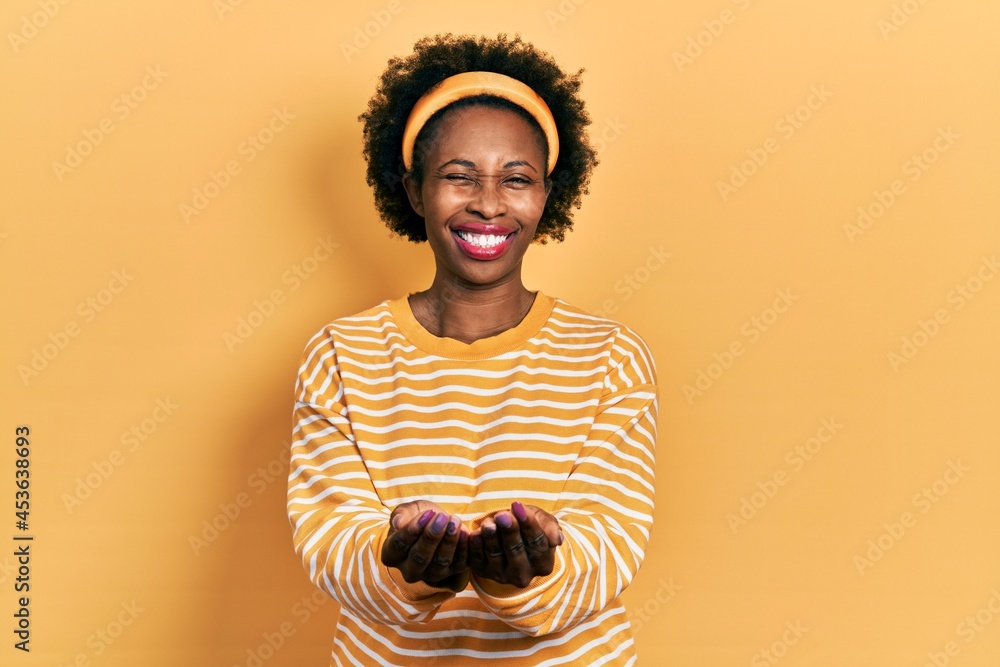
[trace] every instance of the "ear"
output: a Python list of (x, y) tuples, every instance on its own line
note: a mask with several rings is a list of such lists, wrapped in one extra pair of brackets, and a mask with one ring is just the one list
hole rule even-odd
[(421, 189), (409, 171), (403, 175), (402, 182), (406, 191), (411, 206), (418, 216), (424, 218), (424, 206), (423, 206)]

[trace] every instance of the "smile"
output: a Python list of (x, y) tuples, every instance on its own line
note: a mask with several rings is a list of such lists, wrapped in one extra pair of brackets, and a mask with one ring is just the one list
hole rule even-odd
[(482, 261), (494, 260), (504, 255), (513, 244), (513, 240), (517, 235), (516, 230), (506, 235), (486, 234), (481, 234), (462, 229), (460, 230), (452, 230), (457, 246), (467, 256), (473, 259)]
[(481, 248), (494, 248), (502, 243), (514, 233), (505, 235), (479, 234), (472, 233), (462, 230), (456, 230), (456, 234), (463, 240), (471, 244)]

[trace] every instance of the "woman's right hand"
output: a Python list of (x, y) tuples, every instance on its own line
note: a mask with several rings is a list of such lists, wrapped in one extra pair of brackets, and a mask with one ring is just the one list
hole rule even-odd
[(384, 565), (399, 569), (405, 581), (411, 584), (420, 581), (437, 588), (445, 588), (458, 592), (466, 588), (470, 575), (468, 566), (468, 534), (457, 515), (449, 515), (434, 503), (424, 500), (417, 500), (397, 506), (390, 516), (390, 533), (383, 544), (381, 559)]

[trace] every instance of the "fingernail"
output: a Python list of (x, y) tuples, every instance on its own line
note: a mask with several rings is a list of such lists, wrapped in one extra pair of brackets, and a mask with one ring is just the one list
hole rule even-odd
[(458, 529), (459, 521), (457, 517), (452, 517), (449, 521), (447, 528), (447, 534), (451, 535), (455, 534)]
[(426, 510), (421, 516), (418, 520), (418, 526), (421, 528), (425, 527), (428, 522), (434, 516), (435, 512), (432, 510)]
[(512, 505), (512, 512), (519, 522), (524, 522), (527, 518), (527, 514), (525, 508), (520, 502), (516, 501)]
[(512, 525), (512, 520), (510, 515), (506, 513), (501, 513), (495, 516), (496, 523), (503, 529), (509, 529)]
[(396, 515), (391, 518), (390, 524), (393, 529), (398, 529), (399, 527), (399, 522), (400, 518), (399, 515)]
[(557, 546), (561, 545), (562, 544), (564, 540), (564, 536), (562, 531), (560, 529), (559, 531), (559, 540), (557, 544)]
[(445, 526), (448, 522), (449, 518), (447, 514), (443, 513), (439, 513), (436, 517), (431, 525), (431, 531), (435, 533), (435, 534), (440, 533), (444, 530)]
[(492, 536), (496, 532), (496, 528), (493, 524), (482, 525), (482, 533), (488, 536)]

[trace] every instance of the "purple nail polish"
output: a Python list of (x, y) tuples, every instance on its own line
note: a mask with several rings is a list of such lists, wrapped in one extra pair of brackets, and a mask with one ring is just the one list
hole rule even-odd
[(435, 512), (432, 510), (427, 510), (422, 514), (417, 523), (420, 528), (424, 528), (430, 519), (434, 516)]
[(503, 529), (509, 529), (512, 525), (512, 520), (510, 515), (506, 513), (501, 513), (495, 516), (496, 523)]
[(437, 534), (442, 532), (448, 522), (449, 518), (447, 514), (443, 513), (439, 513), (436, 517), (434, 521), (431, 525), (431, 531)]
[(516, 501), (512, 505), (512, 512), (519, 522), (524, 522), (527, 518), (527, 514), (525, 508), (520, 502)]
[(447, 532), (448, 535), (453, 535), (457, 532), (459, 525), (459, 520), (457, 517), (453, 517), (448, 521)]
[(486, 524), (488, 525), (483, 525), (482, 529), (482, 533), (487, 536), (493, 536), (496, 532), (496, 527), (491, 524)]

